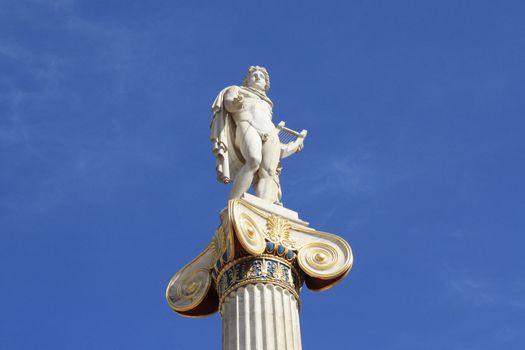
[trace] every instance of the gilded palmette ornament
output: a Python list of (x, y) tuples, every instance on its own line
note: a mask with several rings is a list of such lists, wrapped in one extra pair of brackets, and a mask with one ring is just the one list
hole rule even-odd
[(291, 227), (289, 221), (280, 216), (272, 214), (268, 217), (266, 225), (267, 229), (266, 234), (267, 239), (275, 243), (281, 244), (285, 247), (291, 249), (295, 249), (294, 242), (291, 238), (291, 233), (290, 235)]

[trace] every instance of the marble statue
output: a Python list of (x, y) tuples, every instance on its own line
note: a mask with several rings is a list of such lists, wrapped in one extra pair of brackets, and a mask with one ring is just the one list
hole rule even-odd
[(248, 70), (241, 86), (230, 86), (224, 89), (219, 93), (212, 106), (213, 117), (211, 125), (211, 139), (216, 162), (217, 179), (221, 182), (226, 183), (233, 182), (230, 199), (240, 198), (253, 185), (256, 196), (271, 203), (281, 204), (282, 192), (279, 180), (281, 169), (281, 159), (300, 151), (303, 147), (306, 130), (299, 133), (285, 127), (283, 121), (276, 126), (272, 123), (273, 103), (266, 94), (270, 86), (269, 74), (265, 68), (257, 66), (251, 66)]

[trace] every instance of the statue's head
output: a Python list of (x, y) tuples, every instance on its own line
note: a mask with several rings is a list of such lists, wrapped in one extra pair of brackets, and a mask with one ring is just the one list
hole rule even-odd
[(250, 66), (243, 80), (242, 85), (260, 90), (265, 92), (269, 91), (270, 83), (269, 75), (267, 71), (264, 67), (256, 66)]

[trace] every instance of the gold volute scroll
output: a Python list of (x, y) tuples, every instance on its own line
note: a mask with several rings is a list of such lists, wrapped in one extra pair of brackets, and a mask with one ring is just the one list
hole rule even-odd
[(211, 282), (211, 278), (208, 269), (201, 268), (196, 270), (184, 270), (175, 275), (168, 288), (168, 297), (169, 303), (173, 306), (176, 311), (186, 311), (195, 307), (204, 297), (207, 292)]
[(236, 235), (243, 248), (249, 253), (253, 255), (259, 255), (263, 253), (265, 249), (265, 236), (254, 219), (247, 213), (240, 213), (237, 217), (235, 203), (236, 205), (237, 200), (232, 200), (229, 202), (230, 220), (234, 223)]
[(214, 250), (211, 243), (202, 253), (173, 276), (166, 289), (166, 300), (172, 310), (184, 316), (193, 317), (199, 317), (208, 315), (217, 311), (217, 300), (212, 300), (217, 298), (215, 291), (211, 288), (212, 280), (210, 273), (210, 267), (214, 260)]
[(344, 274), (351, 268), (353, 260), (352, 252), (349, 245), (345, 242), (341, 240), (341, 246), (337, 247), (336, 245), (323, 242), (312, 242), (305, 245), (299, 250), (298, 257), (298, 263), (302, 270), (309, 276), (326, 280), (335, 278)]

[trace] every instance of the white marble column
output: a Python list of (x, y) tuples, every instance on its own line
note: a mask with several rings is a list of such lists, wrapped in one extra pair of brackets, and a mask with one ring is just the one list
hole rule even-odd
[(286, 289), (270, 283), (259, 283), (243, 286), (230, 293), (223, 302), (221, 312), (223, 324), (223, 350), (301, 350), (301, 342), (299, 320), (298, 303), (295, 297)]

